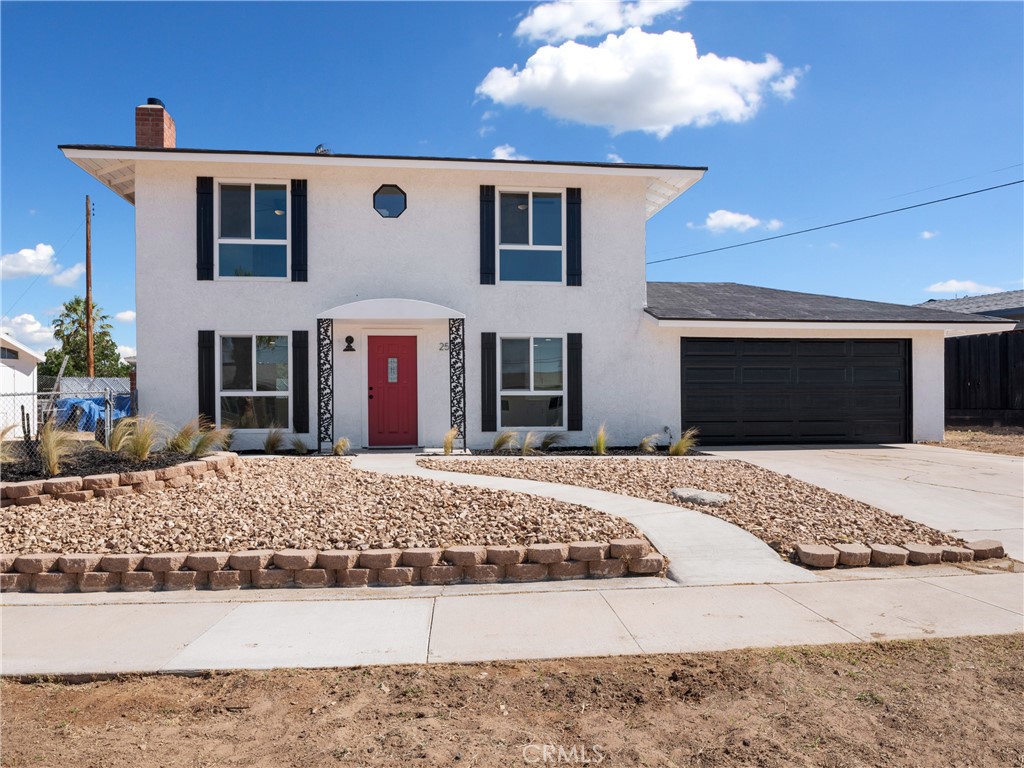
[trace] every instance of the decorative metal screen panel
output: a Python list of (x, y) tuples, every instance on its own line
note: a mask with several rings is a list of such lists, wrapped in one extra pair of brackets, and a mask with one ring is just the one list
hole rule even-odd
[(465, 396), (465, 347), (464, 328), (465, 322), (463, 318), (449, 318), (450, 392), (451, 426), (458, 429), (458, 437), (462, 439), (464, 450), (466, 445), (465, 412), (466, 405)]
[(317, 347), (318, 361), (318, 437), (319, 443), (333, 443), (333, 319), (318, 319), (318, 343)]

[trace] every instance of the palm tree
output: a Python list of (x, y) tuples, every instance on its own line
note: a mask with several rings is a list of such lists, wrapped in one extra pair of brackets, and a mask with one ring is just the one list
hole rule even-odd
[[(55, 339), (62, 344), (67, 343), (80, 336), (84, 337), (86, 330), (86, 310), (84, 297), (76, 296), (74, 298), (64, 303), (62, 313), (53, 321), (53, 334)], [(108, 321), (109, 315), (104, 315), (100, 306), (93, 304), (93, 326), (94, 334), (112, 330), (112, 326)]]

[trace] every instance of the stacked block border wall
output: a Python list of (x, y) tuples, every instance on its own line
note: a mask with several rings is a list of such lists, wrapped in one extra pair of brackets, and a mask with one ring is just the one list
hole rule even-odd
[(664, 575), (668, 562), (643, 539), (621, 539), (605, 542), (546, 543), (529, 546), (457, 546), (446, 548), (385, 549), (364, 551), (299, 549), (143, 554), (57, 554), (0, 555), (0, 591), (49, 593), (80, 592), (263, 588), (303, 588), (470, 584)]
[(201, 480), (212, 480), (229, 475), (238, 460), (237, 454), (229, 452), (216, 452), (205, 457), (159, 469), (83, 476), (59, 477), (46, 480), (34, 480), (0, 483), (0, 506), (44, 505), (56, 500), (71, 502), (85, 502), (95, 498), (110, 498), (137, 493), (146, 493), (185, 486)]

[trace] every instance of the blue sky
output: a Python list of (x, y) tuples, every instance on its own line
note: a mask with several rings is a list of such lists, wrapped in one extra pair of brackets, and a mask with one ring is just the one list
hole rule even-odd
[[(177, 122), (178, 147), (308, 151), (322, 142), (336, 152), (666, 163), (709, 166), (707, 177), (648, 223), (648, 261), (687, 254), (979, 189), (1024, 178), (1024, 3), (690, 3), (642, 0), (582, 5), (561, 3), (3, 3), (0, 10), (3, 326), (37, 350), (51, 346), (47, 330), (60, 303), (84, 291), (84, 194), (94, 200), (93, 242), (95, 299), (115, 320), (114, 338), (127, 351), (134, 346), (134, 209), (62, 157), (58, 143), (134, 143), (133, 108), (151, 95), (162, 99)], [(648, 267), (649, 279), (737, 282), (901, 303), (1022, 287), (1024, 193), (1020, 185), (857, 224)]]

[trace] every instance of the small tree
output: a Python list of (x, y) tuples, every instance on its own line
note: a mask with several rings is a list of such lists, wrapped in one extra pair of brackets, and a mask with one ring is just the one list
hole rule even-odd
[[(54, 339), (60, 343), (60, 347), (51, 348), (46, 353), (44, 362), (39, 365), (39, 375), (56, 376), (66, 355), (68, 360), (64, 373), (71, 376), (83, 376), (88, 375), (85, 300), (78, 295), (63, 304), (63, 310), (53, 323)], [(94, 370), (96, 376), (113, 377), (128, 376), (132, 367), (121, 361), (116, 344), (111, 335), (112, 326), (100, 307), (94, 304), (93, 309), (94, 353)]]

